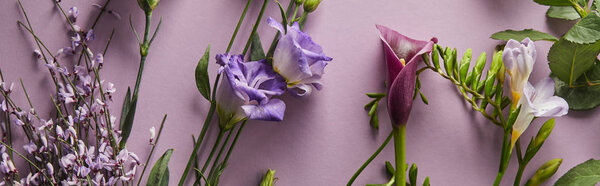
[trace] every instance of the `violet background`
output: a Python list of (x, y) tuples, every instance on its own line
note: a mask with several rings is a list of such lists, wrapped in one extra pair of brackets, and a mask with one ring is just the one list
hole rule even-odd
[[(381, 44), (374, 24), (382, 24), (414, 38), (426, 40), (434, 36), (438, 37), (441, 45), (457, 47), (460, 53), (471, 47), (475, 56), (484, 51), (490, 54), (499, 42), (488, 37), (499, 30), (533, 28), (560, 36), (574, 23), (545, 17), (546, 8), (531, 1), (515, 0), (496, 1), (492, 0), (405, 1), (389, 0), (370, 1), (358, 0), (325, 0), (309, 18), (305, 29), (333, 60), (327, 68), (323, 80), (325, 87), (308, 97), (299, 98), (287, 95), (282, 98), (288, 106), (284, 121), (277, 123), (252, 121), (247, 125), (222, 177), (221, 185), (257, 185), (267, 168), (276, 169), (277, 185), (344, 185), (355, 171), (383, 141), (391, 129), (385, 108), (381, 106), (381, 128), (377, 131), (368, 126), (369, 119), (363, 107), (369, 100), (363, 93), (384, 91), (385, 68)], [(170, 163), (171, 185), (176, 184), (191, 152), (192, 144), (191, 135), (199, 135), (209, 105), (197, 91), (194, 81), (194, 69), (206, 46), (211, 45), (210, 75), (212, 79), (217, 70), (212, 56), (224, 51), (246, 1), (236, 0), (162, 0), (154, 14), (154, 25), (163, 16), (163, 27), (150, 50), (141, 88), (137, 116), (128, 148), (144, 158), (151, 147), (147, 145), (151, 125), (158, 127), (163, 114), (169, 114), (165, 128), (152, 163), (168, 148), (176, 148)], [(501, 143), (502, 131), (472, 110), (460, 96), (450, 82), (429, 71), (422, 76), (423, 91), (430, 101), (428, 106), (417, 100), (414, 105), (407, 129), (407, 161), (418, 163), (420, 183), (429, 175), (433, 185), (491, 185), (497, 173)], [(51, 108), (48, 96), (51, 86), (45, 67), (33, 58), (34, 41), (26, 31), (17, 27), (16, 21), (24, 18), (15, 0), (2, 0), (0, 4), (0, 66), (7, 80), (18, 83), (18, 78), (23, 78), (38, 113), (47, 113)], [(115, 0), (108, 6), (123, 16), (120, 21), (111, 16), (104, 16), (95, 30), (97, 36), (92, 48), (101, 51), (113, 27), (116, 34), (107, 55), (102, 76), (107, 81), (115, 83), (118, 91), (112, 106), (113, 113), (118, 113), (127, 86), (133, 86), (139, 61), (138, 46), (127, 20), (131, 14), (138, 31), (143, 31), (143, 14), (134, 0)], [(551, 185), (570, 168), (590, 158), (598, 158), (600, 151), (596, 137), (600, 130), (598, 109), (583, 112), (570, 111), (568, 115), (557, 119), (554, 131), (525, 171), (523, 184), (545, 160), (565, 158), (558, 172), (544, 185)], [(66, 35), (67, 27), (51, 0), (22, 0), (38, 36), (54, 51), (69, 44)], [(383, 165), (384, 161), (393, 159), (393, 146), (390, 144), (356, 180), (355, 185), (387, 182), (388, 178)], [(90, 4), (104, 4), (104, 0), (63, 0), (63, 7), (78, 6), (81, 14), (77, 24), (87, 29), (99, 11)], [(232, 49), (234, 53), (242, 50), (263, 1), (254, 1)], [(535, 82), (549, 74), (546, 57), (551, 42), (536, 42), (538, 54), (531, 80)], [(258, 29), (264, 45), (268, 45), (275, 32), (264, 21)], [(501, 185), (512, 185), (517, 166), (514, 156)], [(522, 137), (526, 139), (535, 134), (544, 120), (540, 119), (534, 122)], [(271, 16), (280, 19), (276, 3), (270, 2), (264, 18)], [(21, 105), (27, 104), (21, 91), (19, 87), (15, 94)], [(211, 142), (216, 136), (217, 129), (213, 127), (207, 134)], [(201, 152), (206, 155), (210, 147), (203, 147)]]

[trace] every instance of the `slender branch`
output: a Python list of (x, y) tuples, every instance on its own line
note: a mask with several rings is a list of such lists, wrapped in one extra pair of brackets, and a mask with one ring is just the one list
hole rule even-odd
[(351, 186), (355, 180), (360, 174), (367, 166), (371, 161), (375, 159), (378, 155), (387, 145), (392, 138), (392, 137), (394, 133), (392, 132), (391, 132), (386, 139), (372, 155), (368, 158), (366, 162), (364, 162), (361, 166), (350, 179), (347, 184), (347, 186)]
[(143, 177), (147, 167), (148, 167), (149, 160), (150, 160), (153, 154), (158, 143), (167, 117), (167, 114), (165, 114), (163, 118), (160, 126), (159, 131), (154, 142), (153, 142), (151, 150), (148, 156), (144, 165), (144, 167), (139, 177), (138, 181), (137, 186), (139, 186)]

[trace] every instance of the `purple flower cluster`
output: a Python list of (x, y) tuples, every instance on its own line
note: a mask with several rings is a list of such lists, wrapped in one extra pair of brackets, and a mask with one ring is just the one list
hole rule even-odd
[[(99, 72), (102, 68), (104, 59), (101, 52), (95, 53), (87, 47), (88, 43), (94, 40), (93, 30), (84, 31), (79, 27), (70, 23), (76, 22), (79, 11), (74, 7), (68, 10), (68, 19), (73, 30), (70, 33), (71, 45), (60, 49), (55, 55), (37, 50), (33, 51), (37, 58), (45, 63), (55, 84), (57, 92), (53, 95), (52, 100), (57, 112), (47, 119), (43, 119), (33, 108), (24, 109), (11, 100), (14, 84), (7, 85), (4, 80), (0, 81), (0, 90), (2, 101), (0, 105), (0, 114), (10, 119), (1, 125), (2, 137), (0, 147), (0, 173), (4, 178), (0, 181), (0, 185), (114, 185), (118, 182), (133, 183), (138, 166), (142, 165), (137, 155), (118, 145), (121, 138), (119, 127), (115, 124), (116, 117), (110, 114), (108, 107), (116, 90), (112, 83), (104, 83), (99, 76)], [(13, 161), (20, 149), (14, 148), (10, 134), (16, 129), (23, 129), (27, 143), (22, 146), (23, 156), (31, 168), (27, 176), (20, 176), (21, 171), (27, 172), (27, 168), (17, 168)], [(71, 59), (64, 56), (78, 54), (82, 55), (86, 65), (76, 65), (72, 67), (62, 66), (59, 61)], [(16, 125), (11, 129), (12, 124)]]
[(218, 72), (224, 76), (217, 90), (216, 100), (220, 126), (225, 129), (231, 128), (234, 124), (246, 119), (256, 120), (279, 121), (283, 120), (284, 112), (286, 107), (284, 101), (270, 97), (282, 95), (288, 89), (293, 95), (300, 96), (310, 95), (312, 87), (319, 89), (323, 88), (320, 80), (324, 72), (324, 68), (332, 58), (325, 56), (320, 46), (313, 42), (309, 35), (301, 31), (297, 22), (285, 29), (282, 25), (270, 17), (267, 23), (284, 34), (279, 41), (273, 55), (273, 65), (269, 64), (266, 60), (244, 62), (243, 55), (220, 54), (216, 56), (217, 62), (221, 67)]

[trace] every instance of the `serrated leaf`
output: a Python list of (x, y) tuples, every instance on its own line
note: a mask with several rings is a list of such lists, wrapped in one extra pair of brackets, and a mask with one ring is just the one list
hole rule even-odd
[(256, 61), (261, 60), (266, 58), (260, 38), (257, 32), (255, 32), (253, 37), (252, 38), (251, 46), (250, 51), (250, 61)]
[[(570, 109), (575, 110), (587, 110), (592, 109), (600, 105), (600, 85), (590, 86), (582, 86), (575, 88), (569, 88), (568, 83), (562, 81), (554, 76), (553, 78), (555, 82), (555, 94), (561, 97), (567, 101)], [(580, 77), (574, 84), (581, 85), (586, 85), (587, 82), (585, 78), (587, 75), (588, 80), (597, 82), (600, 78), (600, 63), (596, 61), (596, 65), (589, 71), (585, 72), (585, 76)]]
[(560, 19), (571, 20), (575, 20), (580, 18), (580, 16), (578, 12), (573, 7), (569, 6), (551, 6), (547, 11), (546, 13), (547, 17)]
[(534, 0), (534, 2), (535, 2), (542, 5), (557, 6), (569, 6), (573, 5), (568, 1), (570, 0)]
[(600, 15), (596, 12), (591, 12), (583, 18), (578, 22), (565, 34), (564, 38), (572, 42), (580, 44), (588, 44), (593, 43), (600, 40)]
[(518, 41), (522, 41), (524, 39), (528, 37), (533, 41), (538, 41), (542, 40), (551, 41), (558, 41), (558, 39), (550, 34), (535, 30), (531, 29), (518, 30), (518, 31), (509, 29), (504, 31), (497, 32), (491, 35), (492, 39), (508, 41), (508, 40), (513, 39)]
[(600, 166), (600, 160), (591, 159), (587, 161), (576, 166), (571, 169), (560, 178), (559, 178), (555, 184), (555, 186), (560, 186), (583, 185), (594, 185), (600, 181)]
[(548, 56), (549, 66), (553, 74), (557, 76), (561, 80), (571, 85), (586, 71), (587, 71), (593, 66), (600, 51), (600, 41), (593, 44), (577, 44), (561, 38), (559, 41), (554, 43), (549, 52)]
[(210, 100), (210, 82), (208, 72), (208, 64), (210, 52), (210, 44), (206, 49), (204, 54), (199, 61), (195, 70), (195, 77), (196, 85), (199, 91), (205, 99)]
[(146, 185), (148, 186), (153, 185), (157, 185), (164, 186), (168, 185), (169, 181), (169, 177), (168, 164), (171, 156), (173, 152), (173, 149), (168, 149), (157, 161), (154, 165), (149, 175), (148, 180)]

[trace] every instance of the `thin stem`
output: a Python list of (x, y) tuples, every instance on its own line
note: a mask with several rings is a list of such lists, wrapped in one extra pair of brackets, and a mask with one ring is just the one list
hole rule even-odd
[(218, 147), (223, 136), (224, 132), (223, 130), (220, 130), (216, 140), (215, 143), (214, 143), (209, 155), (200, 172), (204, 174), (205, 170), (207, 169), (210, 164), (210, 160), (211, 160)]
[(41, 169), (30, 160), (23, 155), (17, 151), (15, 151), (12, 147), (1, 141), (0, 142), (0, 143), (6, 147), (12, 152), (16, 153), (19, 156), (26, 161), (40, 172), (49, 182), (52, 186), (54, 186), (54, 185), (49, 177), (44, 173), (43, 173), (42, 169)]
[(209, 172), (209, 173), (208, 177), (212, 184), (213, 177), (214, 175), (213, 176), (214, 171), (218, 168), (219, 164), (219, 161), (224, 150), (229, 143), (228, 143), (233, 133), (233, 131), (231, 130), (229, 130), (227, 136), (222, 144), (220, 149), (217, 155)]
[(514, 182), (514, 186), (518, 186), (520, 185), (520, 181), (522, 177), (524, 170), (526, 166), (526, 164), (519, 164), (519, 166), (517, 174)]
[(291, 18), (292, 18), (289, 24), (290, 25), (292, 25), (294, 21), (296, 18), (296, 16), (298, 12), (299, 8), (301, 5), (302, 4), (296, 4), (296, 6), (295, 6), (293, 14)]
[(405, 186), (406, 184), (406, 169), (404, 168), (406, 163), (405, 162), (405, 149), (406, 145), (405, 143), (406, 129), (406, 125), (401, 125), (396, 128), (393, 129), (394, 136), (395, 158), (396, 168), (395, 177), (398, 178), (397, 183), (396, 181), (396, 186)]
[(355, 173), (350, 179), (347, 184), (347, 186), (351, 186), (354, 181), (373, 159), (378, 156), (378, 155), (387, 145), (391, 139), (394, 133), (392, 132), (391, 132), (386, 139), (372, 155), (367, 160), (367, 161), (362, 164), (362, 165)]
[(499, 171), (496, 178), (494, 182), (494, 186), (498, 186), (500, 183), (507, 168), (510, 157), (511, 152), (510, 145), (510, 130), (505, 130), (504, 133), (502, 148), (501, 155), (501, 159), (499, 167)]
[(148, 167), (149, 160), (150, 160), (155, 150), (156, 145), (157, 145), (163, 129), (167, 116), (167, 114), (166, 113), (162, 120), (158, 133), (154, 142), (153, 142), (151, 150), (148, 156), (144, 165), (144, 167), (139, 177), (137, 185), (138, 186), (140, 185), (142, 177), (143, 177), (147, 167)]
[[(248, 120), (244, 120), (240, 126), (240, 127), (237, 132), (232, 143), (231, 144), (229, 148), (225, 158), (221, 164), (223, 164), (224, 167), (227, 166), (228, 161), (232, 152), (236, 145), (240, 135), (244, 128)], [(219, 177), (216, 177), (215, 183), (212, 185), (218, 185), (219, 179)]]
[(266, 8), (266, 7), (268, 0), (264, 0), (264, 1), (259, 14), (257, 18), (251, 33), (243, 50), (242, 55), (243, 56), (245, 56), (246, 53), (249, 48), (250, 45), (256, 31), (259, 25), (262, 21), (262, 17)]
[(237, 24), (233, 34), (228, 45), (227, 50), (226, 48), (226, 52), (227, 54), (230, 50), (232, 46), (236, 36), (242, 23), (244, 19), (250, 4), (251, 4), (252, 0), (248, 0), (247, 3)]

